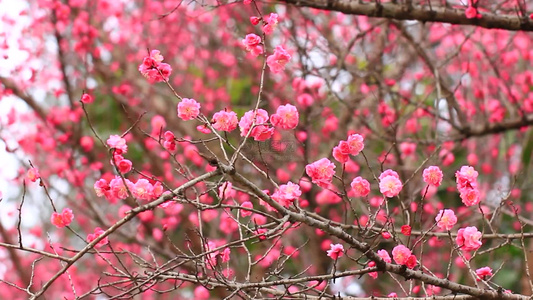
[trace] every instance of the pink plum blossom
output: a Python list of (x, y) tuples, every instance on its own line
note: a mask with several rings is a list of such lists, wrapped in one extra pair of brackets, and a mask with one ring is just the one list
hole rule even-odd
[(487, 267), (481, 267), (483, 268), (476, 269), (476, 274), (478, 277), (477, 279), (478, 281), (487, 279), (487, 278), (492, 276), (492, 270), (491, 268), (486, 266)]
[(218, 192), (218, 196), (220, 199), (224, 199), (233, 198), (236, 196), (236, 192), (233, 188), (233, 184), (231, 183), (232, 182), (226, 181), (219, 187)]
[(117, 135), (111, 135), (106, 142), (108, 146), (114, 149), (116, 154), (123, 154), (127, 152), (128, 151), (128, 147), (125, 139)]
[(473, 167), (469, 166), (462, 166), (460, 170), (456, 172), (455, 177), (456, 175), (457, 189), (460, 191), (466, 188), (476, 188), (477, 186), (477, 181), (478, 173)]
[(482, 234), (475, 226), (468, 227), (459, 229), (456, 239), (457, 244), (461, 250), (466, 251), (471, 251), (476, 250), (480, 248), (482, 244), (481, 240)]
[(29, 169), (27, 173), (27, 177), (30, 181), (35, 182), (39, 179), (40, 179), (40, 175), (38, 169), (33, 167)]
[(336, 260), (344, 255), (344, 248), (342, 244), (332, 244), (330, 245), (331, 249), (329, 250), (327, 250), (327, 256), (328, 256), (334, 260)]
[(110, 189), (111, 189), (107, 180), (103, 179), (100, 179), (94, 183), (94, 188), (97, 196), (100, 197), (105, 196), (106, 193), (110, 191)]
[(94, 99), (91, 95), (84, 93), (81, 98), (81, 102), (83, 102), (85, 104), (89, 104), (93, 102), (94, 100)]
[(411, 235), (411, 231), (412, 229), (410, 225), (402, 225), (401, 228), (401, 233), (406, 236), (410, 236)]
[[(122, 199), (126, 199), (129, 195), (128, 190), (131, 191), (134, 189), (134, 185), (130, 180), (126, 179), (122, 179), (121, 177), (117, 176), (109, 183), (113, 198), (109, 200), (113, 203), (117, 201), (115, 200)], [(125, 181), (126, 185), (123, 185)]]
[(116, 161), (116, 165), (120, 173), (124, 174), (129, 172), (132, 168), (132, 163), (130, 160), (126, 159), (122, 159), (118, 161)]
[(258, 35), (251, 33), (253, 34), (247, 34), (245, 38), (245, 39), (242, 40), (242, 44), (244, 45), (246, 50), (250, 52), (253, 56), (257, 56), (263, 53), (263, 49), (261, 45), (261, 39)]
[(406, 246), (402, 245), (398, 245), (393, 248), (392, 252), (393, 258), (396, 263), (401, 265), (405, 265), (409, 268), (412, 269), (416, 266), (417, 262), (416, 256), (411, 254), (411, 252)]
[(74, 216), (71, 209), (67, 208), (64, 208), (62, 212), (63, 213), (60, 213), (54, 212), (51, 217), (51, 223), (57, 227), (57, 228), (61, 228), (70, 225), (74, 218)]
[(177, 109), (178, 117), (185, 121), (191, 120), (196, 118), (199, 114), (201, 105), (196, 100), (187, 98), (183, 98), (181, 102), (178, 104)]
[[(253, 204), (249, 201), (246, 201), (241, 204), (241, 207), (251, 209), (253, 208)], [(241, 210), (240, 212), (241, 216), (245, 217), (251, 215), (252, 213), (251, 211), (245, 210)]]
[(278, 14), (274, 13), (271, 13), (266, 19), (267, 24), (263, 26), (263, 32), (268, 35), (271, 34), (277, 25), (278, 23)]
[(286, 64), (290, 61), (291, 57), (291, 55), (282, 47), (284, 46), (277, 46), (275, 49), (274, 54), (268, 56), (267, 59), (267, 63), (272, 73), (278, 73), (282, 72), (285, 67)]
[(133, 196), (141, 200), (145, 200), (147, 201), (152, 200), (152, 196), (153, 186), (147, 179), (141, 178), (135, 183), (133, 188), (132, 191)]
[(272, 124), (277, 127), (281, 127), (281, 128), (286, 130), (290, 129), (294, 129), (298, 125), (299, 119), (299, 114), (296, 107), (290, 104), (285, 104), (287, 105), (282, 105), (278, 107), (275, 114), (271, 115), (270, 119)]
[(355, 178), (354, 178), (352, 182), (351, 183), (351, 187), (355, 194), (355, 197), (365, 197), (369, 194), (370, 190), (370, 183), (365, 179), (359, 176)]
[[(274, 132), (274, 128), (268, 126), (263, 124), (267, 123), (269, 119), (268, 113), (262, 109), (258, 109), (255, 114), (253, 110), (246, 112), (239, 122), (239, 127), (241, 132), (241, 136), (247, 136), (249, 132), (254, 139), (258, 141), (262, 141), (266, 140), (270, 138)], [(254, 128), (250, 131), (252, 124), (255, 124)]]
[(468, 19), (479, 18), (483, 17), (482, 16), (482, 15), (478, 13), (477, 9), (474, 7), (470, 6), (465, 10), (465, 14)]
[(443, 209), (445, 210), (440, 210), (438, 214), (435, 219), (437, 223), (437, 227), (444, 230), (451, 230), (456, 223), (457, 222), (457, 218), (455, 215), (454, 211), (450, 209)]
[(393, 175), (388, 175), (386, 176), (380, 176), (379, 186), (380, 190), (380, 191), (384, 196), (389, 198), (394, 197), (398, 195), (402, 189), (402, 184), (399, 178)]
[(342, 149), (338, 146), (337, 146), (333, 148), (332, 156), (339, 162), (343, 164), (348, 162), (349, 161), (349, 157), (348, 155), (343, 153)]
[[(368, 275), (374, 279), (377, 279), (378, 275), (378, 272), (369, 272)], [(373, 261), (370, 261), (367, 266), (370, 267), (375, 267), (376, 265), (377, 264)]]
[(163, 143), (163, 147), (172, 153), (176, 152), (177, 148), (177, 146), (174, 134), (170, 131), (166, 131), (163, 136), (165, 140)]
[(430, 166), (423, 171), (423, 179), (426, 183), (437, 187), (440, 186), (443, 178), (443, 174), (439, 167), (437, 166)]
[(386, 263), (390, 263), (392, 262), (391, 258), (389, 254), (386, 250), (382, 249), (377, 251), (378, 256), (380, 256)]
[(364, 138), (359, 134), (351, 134), (348, 138), (347, 142), (349, 147), (350, 153), (351, 155), (355, 156), (359, 154), (364, 148)]
[[(93, 234), (88, 234), (87, 238), (87, 242), (90, 243), (92, 242), (104, 233), (105, 231), (100, 228), (101, 227), (96, 227)], [(108, 239), (108, 237), (105, 237), (96, 244), (95, 247), (101, 247), (105, 245), (109, 242)]]
[(260, 18), (256, 16), (253, 16), (249, 18), (251, 24), (254, 25), (258, 25), (261, 19)]
[(381, 181), (384, 177), (388, 176), (392, 176), (399, 179), (400, 178), (397, 172), (393, 170), (389, 169), (388, 169), (381, 173), (380, 176), (377, 178)]
[(396, 263), (401, 265), (405, 265), (412, 254), (410, 249), (403, 245), (398, 245), (393, 248), (392, 252), (393, 258)]
[(286, 207), (287, 207), (300, 197), (302, 193), (300, 190), (300, 186), (291, 182), (288, 182), (288, 183), (280, 186), (278, 190), (277, 189), (271, 197), (276, 201), (282, 205)]
[(155, 82), (159, 82), (163, 81), (168, 80), (172, 69), (167, 63), (162, 63), (163, 57), (158, 50), (152, 50), (149, 56), (144, 57), (143, 62), (139, 65), (138, 69), (141, 74), (148, 79), (151, 83)]
[(235, 112), (231, 111), (219, 111), (213, 115), (213, 119), (212, 120), (213, 124), (213, 128), (217, 130), (230, 132), (237, 128), (238, 120), (237, 115)]
[(310, 164), (306, 165), (305, 169), (308, 176), (311, 176), (312, 182), (323, 188), (327, 188), (331, 182), (333, 177), (335, 174), (335, 166), (328, 158), (323, 158)]
[(470, 206), (477, 205), (481, 200), (479, 191), (476, 189), (466, 189), (462, 191), (461, 190), (460, 197), (462, 201), (466, 206)]

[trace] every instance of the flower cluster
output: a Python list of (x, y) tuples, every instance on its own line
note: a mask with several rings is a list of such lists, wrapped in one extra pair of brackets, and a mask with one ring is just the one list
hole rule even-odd
[(177, 150), (177, 146), (174, 134), (170, 131), (166, 131), (163, 136), (164, 138), (163, 147), (170, 152), (173, 153)]
[(403, 245), (398, 245), (393, 248), (392, 252), (393, 258), (396, 263), (401, 265), (405, 265), (409, 268), (412, 269), (416, 266), (417, 262), (416, 256), (412, 254), (410, 249)]
[[(245, 113), (245, 114), (241, 119), (239, 123), (239, 127), (241, 132), (241, 136), (246, 137), (250, 131), (250, 135), (257, 141), (264, 141), (270, 139), (274, 132), (274, 128), (268, 125), (267, 123), (269, 119), (268, 113), (262, 109), (257, 109), (256, 111), (252, 110)], [(252, 129), (252, 124), (254, 126)]]
[(107, 145), (113, 149), (115, 154), (122, 154), (127, 152), (128, 151), (128, 147), (125, 139), (117, 135), (111, 135), (106, 142), (107, 142)]
[(224, 263), (229, 261), (230, 259), (230, 255), (231, 251), (229, 247), (226, 248), (225, 247), (223, 251), (218, 251), (220, 250), (212, 251), (217, 248), (217, 244), (213, 241), (209, 241), (206, 245), (206, 252), (210, 252), (206, 256), (207, 263), (206, 266), (210, 269), (214, 268), (217, 264), (217, 257), (220, 257), (221, 262)]
[(118, 202), (118, 200), (125, 199), (129, 196), (129, 192), (137, 199), (150, 201), (158, 198), (163, 193), (163, 187), (159, 181), (152, 185), (147, 179), (139, 179), (135, 184), (128, 179), (116, 176), (109, 182), (103, 178), (95, 182), (94, 187), (96, 193), (98, 197), (104, 197), (113, 204)]
[(128, 147), (125, 139), (117, 135), (111, 135), (107, 141), (107, 145), (113, 149), (113, 156), (110, 162), (112, 166), (113, 164), (122, 175), (130, 171), (132, 167), (132, 162), (129, 160), (124, 158), (122, 154), (127, 153)]
[(460, 197), (463, 203), (467, 206), (472, 206), (478, 204), (480, 201), (480, 193), (477, 187), (477, 181), (478, 173), (473, 167), (469, 166), (462, 166), (460, 170), (455, 173), (456, 178), (457, 188), (460, 193)]
[(57, 228), (61, 228), (70, 225), (74, 218), (74, 216), (71, 209), (67, 208), (64, 208), (62, 212), (63, 213), (60, 213), (54, 212), (51, 217), (51, 223), (57, 227)]
[[(387, 263), (391, 263), (392, 262), (391, 258), (389, 254), (386, 250), (382, 249), (377, 251), (378, 256), (382, 259)], [(369, 275), (370, 276), (374, 279), (376, 279), (378, 276), (378, 272), (370, 272)], [(375, 267), (376, 265), (377, 264), (373, 261), (371, 261), (368, 263), (368, 267)]]
[(160, 82), (168, 80), (171, 73), (172, 69), (169, 64), (162, 63), (163, 59), (164, 59), (159, 50), (152, 50), (149, 56), (144, 57), (142, 64), (138, 68), (141, 74), (148, 79), (150, 83), (156, 82)]
[(263, 48), (261, 44), (261, 39), (262, 38), (257, 35), (252, 33), (253, 34), (247, 34), (245, 38), (242, 41), (242, 43), (245, 47), (246, 51), (250, 52), (253, 56), (257, 56), (263, 53)]
[(268, 35), (269, 34), (273, 33), (274, 30), (278, 23), (278, 14), (274, 13), (270, 13), (270, 15), (264, 20), (266, 21), (266, 25), (263, 26), (263, 32)]
[(364, 148), (364, 139), (361, 135), (357, 134), (351, 134), (346, 141), (343, 140), (339, 142), (338, 146), (333, 148), (333, 156), (338, 162), (342, 163), (346, 163), (349, 159), (349, 155), (357, 156)]

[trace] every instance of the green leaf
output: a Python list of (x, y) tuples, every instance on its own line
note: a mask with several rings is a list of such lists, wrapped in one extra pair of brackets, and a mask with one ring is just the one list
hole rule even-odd
[(241, 103), (243, 96), (248, 95), (250, 94), (251, 80), (251, 79), (246, 77), (242, 79), (238, 79), (230, 80), (228, 82), (228, 89), (231, 100), (231, 103), (235, 105), (239, 104), (243, 104), (245, 103)]
[(531, 160), (533, 149), (533, 133), (532, 129), (528, 129), (527, 135), (522, 148), (523, 148), (522, 155), (522, 162), (524, 170), (524, 173), (527, 173)]

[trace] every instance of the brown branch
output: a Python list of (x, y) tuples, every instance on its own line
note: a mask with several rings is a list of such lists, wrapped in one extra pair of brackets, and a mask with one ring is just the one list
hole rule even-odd
[(249, 189), (261, 199), (269, 204), (281, 213), (290, 217), (290, 221), (303, 223), (314, 228), (318, 228), (325, 232), (342, 240), (361, 252), (369, 259), (376, 262), (376, 267), (382, 271), (386, 271), (397, 274), (407, 279), (416, 279), (432, 285), (444, 288), (456, 293), (466, 294), (484, 299), (529, 299), (529, 297), (513, 294), (507, 294), (497, 291), (486, 290), (457, 283), (444, 279), (429, 275), (420, 271), (411, 270), (396, 264), (386, 263), (376, 252), (372, 251), (370, 245), (357, 239), (350, 234), (338, 227), (331, 226), (331, 223), (318, 220), (311, 217), (304, 211), (300, 212), (294, 212), (282, 206), (273, 200), (258, 187), (242, 175), (236, 172), (234, 168), (223, 165), (221, 165), (222, 171), (233, 178), (236, 182), (244, 186)]
[(501, 29), (513, 31), (533, 31), (533, 21), (513, 15), (509, 15), (493, 13), (482, 13), (482, 18), (468, 19), (465, 14), (465, 10), (442, 7), (413, 5), (409, 7), (405, 5), (394, 3), (361, 3), (357, 1), (345, 0), (281, 0), (285, 3), (301, 7), (308, 7), (325, 10), (341, 12), (347, 14), (399, 20), (415, 20), (423, 22), (436, 22), (463, 25), (472, 25), (485, 28), (493, 29)]
[(497, 123), (495, 123), (478, 127), (473, 127), (465, 131), (459, 136), (452, 139), (458, 141), (466, 139), (472, 137), (476, 137), (483, 136), (491, 134), (496, 134), (512, 130), (517, 130), (523, 127), (527, 127), (533, 125), (533, 115), (528, 115), (521, 118), (517, 118), (513, 120)]
[(156, 200), (144, 205), (135, 208), (128, 212), (126, 216), (117, 222), (90, 243), (68, 261), (60, 271), (56, 273), (53, 277), (44, 284), (41, 289), (30, 298), (33, 299), (37, 299), (44, 294), (49, 287), (62, 275), (76, 262), (92, 249), (94, 249), (95, 245), (108, 236), (116, 231), (135, 217), (142, 212), (153, 209), (163, 203), (173, 198), (174, 196), (183, 194), (186, 189), (191, 187), (200, 182), (220, 174), (220, 169), (215, 171), (206, 173), (193, 179), (177, 188), (170, 193), (165, 194)]
[[(26, 271), (26, 267), (22, 264), (22, 260), (19, 256), (17, 250), (18, 249), (25, 249), (20, 247), (6, 247), (9, 255), (13, 264), (15, 269), (24, 285), (27, 286), (31, 281), (30, 274)], [(10, 233), (6, 231), (2, 224), (0, 222), (0, 235), (6, 243), (1, 246), (9, 245), (13, 245), (14, 246), (12, 240), (11, 242)], [(30, 287), (29, 291), (33, 291), (33, 288)]]

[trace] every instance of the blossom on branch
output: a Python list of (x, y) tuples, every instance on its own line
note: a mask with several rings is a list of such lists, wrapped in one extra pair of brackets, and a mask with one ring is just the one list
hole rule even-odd
[(299, 119), (299, 115), (298, 111), (296, 107), (290, 104), (285, 104), (287, 105), (282, 105), (278, 107), (275, 114), (271, 115), (270, 120), (273, 125), (277, 127), (281, 127), (281, 128), (286, 130), (293, 129), (298, 125)]
[(247, 34), (245, 38), (245, 39), (242, 40), (242, 44), (245, 46), (246, 51), (250, 52), (253, 56), (257, 56), (263, 53), (263, 48), (261, 44), (261, 39), (258, 35), (251, 33), (253, 34)]
[(214, 114), (212, 119), (213, 127), (217, 130), (230, 132), (237, 128), (238, 120), (237, 115), (235, 112), (231, 111), (220, 111)]
[(141, 74), (148, 79), (151, 83), (155, 82), (159, 82), (168, 80), (171, 73), (172, 69), (167, 63), (162, 63), (163, 57), (158, 50), (152, 50), (149, 56), (144, 57), (143, 62), (139, 65), (138, 69)]
[[(96, 227), (94, 231), (94, 233), (90, 234), (87, 235), (87, 242), (90, 243), (97, 239), (98, 237), (102, 235), (105, 231), (100, 228), (101, 227)], [(95, 247), (101, 247), (105, 245), (109, 242), (108, 237), (105, 237), (96, 244)]]
[(74, 216), (71, 209), (67, 208), (64, 208), (62, 212), (63, 213), (60, 213), (54, 212), (51, 217), (51, 223), (57, 227), (57, 228), (61, 228), (70, 225), (74, 218)]
[(379, 178), (379, 182), (380, 192), (386, 197), (391, 198), (397, 196), (401, 192), (402, 188), (402, 183), (399, 178), (399, 175), (395, 171), (391, 170), (386, 170), (381, 174)]
[(435, 220), (437, 223), (437, 227), (444, 230), (451, 230), (456, 223), (457, 222), (457, 218), (454, 213), (453, 210), (449, 209), (443, 209), (445, 210), (440, 210), (438, 214), (435, 218)]
[(458, 234), (457, 232), (456, 242), (459, 248), (464, 251), (472, 251), (476, 250), (480, 248), (482, 244), (481, 240), (482, 234), (474, 225), (469, 227), (459, 229)]
[(336, 260), (344, 255), (344, 248), (342, 244), (332, 244), (330, 245), (331, 249), (329, 250), (327, 250), (327, 256), (328, 256), (334, 260)]
[(327, 188), (331, 183), (332, 179), (335, 174), (335, 166), (328, 158), (323, 158), (310, 164), (306, 165), (305, 169), (307, 175), (311, 177), (312, 182), (323, 188)]
[(196, 118), (199, 115), (201, 106), (196, 100), (187, 98), (183, 98), (181, 102), (177, 105), (177, 111), (178, 117), (185, 121), (191, 120)]
[(286, 64), (290, 61), (291, 57), (291, 55), (282, 47), (284, 46), (277, 46), (275, 49), (274, 54), (268, 56), (267, 59), (267, 63), (272, 73), (278, 73), (282, 72), (285, 67)]

